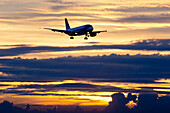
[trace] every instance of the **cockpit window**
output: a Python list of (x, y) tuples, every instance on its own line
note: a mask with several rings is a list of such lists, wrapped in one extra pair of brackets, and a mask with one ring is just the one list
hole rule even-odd
[(92, 27), (92, 25), (85, 25), (88, 27)]

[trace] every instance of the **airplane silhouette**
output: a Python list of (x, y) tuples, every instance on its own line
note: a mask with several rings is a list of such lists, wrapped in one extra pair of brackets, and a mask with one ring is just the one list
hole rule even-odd
[(107, 30), (101, 31), (93, 31), (93, 26), (89, 24), (73, 28), (70, 28), (70, 26), (68, 22), (67, 18), (65, 18), (65, 22), (66, 30), (62, 30), (49, 28), (43, 28), (49, 30), (50, 30), (54, 32), (59, 32), (64, 33), (70, 36), (71, 36), (70, 39), (74, 39), (73, 35), (74, 36), (86, 35), (85, 36), (85, 38), (83, 39), (87, 40), (88, 38), (88, 37), (92, 36), (90, 37), (95, 37), (98, 33), (105, 32), (107, 32)]

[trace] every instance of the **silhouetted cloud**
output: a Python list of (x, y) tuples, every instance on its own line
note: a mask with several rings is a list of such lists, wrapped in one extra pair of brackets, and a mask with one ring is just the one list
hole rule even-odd
[[(89, 57), (91, 56), (71, 57), (71, 56), (52, 59), (24, 59), (20, 58), (8, 59), (0, 59), (1, 71), (0, 70), (2, 76), (0, 76), (1, 81), (46, 81), (51, 81), (74, 80), (78, 80), (86, 78), (87, 79), (91, 78), (91, 82), (115, 82), (132, 83), (159, 84), (154, 80), (161, 78), (169, 78), (170, 71), (170, 55), (162, 56), (158, 54), (148, 55), (139, 55), (141, 54), (130, 56), (132, 55), (120, 55), (113, 54), (109, 55), (97, 56)], [(140, 90), (132, 89), (125, 89), (117, 87), (111, 86), (103, 86), (90, 84), (78, 83), (66, 83), (68, 84), (51, 85), (45, 86), (47, 85), (21, 85), (14, 88), (8, 88), (11, 90), (4, 90), (4, 93), (30, 94), (34, 94), (33, 92), (25, 91), (17, 91), (17, 89), (35, 88), (36, 90), (41, 91), (49, 91), (57, 88), (58, 90), (63, 88), (69, 91), (80, 91), (103, 92), (131, 92), (135, 93), (148, 92), (153, 93), (170, 94), (167, 90), (163, 91), (165, 88), (154, 88), (149, 87), (145, 88), (144, 86), (139, 87)], [(156, 47), (166, 48), (169, 49), (169, 39), (165, 40), (151, 39), (153, 40), (144, 40), (133, 42), (129, 45), (143, 48)], [(16, 49), (10, 48), (12, 49), (4, 49), (8, 50), (9, 54), (19, 54), (15, 52), (17, 51), (22, 53), (31, 52), (35, 52), (43, 50), (47, 46), (36, 48), (38, 47), (32, 47), (32, 45), (27, 46), (25, 45), (14, 45)], [(94, 45), (96, 46), (89, 46), (89, 48), (84, 47), (56, 47), (48, 47), (48, 50), (66, 51), (67, 50), (88, 49), (92, 47), (98, 48), (102, 46)], [(4, 51), (0, 54), (7, 53), (7, 52)], [(152, 89), (162, 89), (158, 91)], [(44, 90), (37, 90), (43, 88)], [(7, 75), (13, 75), (11, 76), (5, 76)]]
[(140, 87), (138, 88), (150, 89), (170, 89), (170, 88), (166, 87)]
[[(0, 79), (12, 81), (36, 81), (38, 80), (43, 82), (44, 81), (69, 80), (73, 80), (86, 78), (94, 78), (90, 81), (95, 82), (118, 82), (131, 83), (159, 84), (153, 81), (156, 79), (161, 78), (169, 78), (170, 63), (170, 56), (148, 55), (137, 55), (133, 56), (125, 55), (117, 55), (113, 54), (108, 56), (82, 57), (65, 57), (53, 59), (42, 59), (38, 60), (34, 59), (0, 59), (2, 67), (0, 68), (3, 73), (13, 74), (13, 76), (0, 77)], [(64, 89), (68, 91), (79, 91), (102, 92), (129, 92), (138, 93), (145, 92), (165, 94), (170, 94), (165, 88), (160, 87), (159, 90), (152, 90), (155, 88), (145, 87), (139, 87), (139, 90), (135, 89), (125, 89), (117, 87), (111, 86), (107, 86), (79, 83), (63, 83), (65, 84), (51, 85), (20, 85), (13, 88), (8, 88), (11, 90), (4, 90), (3, 93), (12, 93), (32, 95), (34, 94), (34, 91), (29, 91), (25, 90), (21, 91), (17, 91), (17, 89), (21, 89), (34, 88), (40, 92), (49, 91), (53, 90), (57, 88), (59, 90)]]
[(0, 84), (0, 86), (8, 86), (10, 85)]
[[(95, 85), (82, 83), (63, 83), (65, 84), (51, 85), (23, 85), (16, 87), (19, 88), (40, 88), (49, 89), (64, 88), (80, 88), (78, 87), (83, 88), (95, 88), (99, 86)], [(10, 88), (13, 89), (17, 89), (15, 88)]]
[(100, 42), (84, 42), (84, 44), (98, 44), (102, 42)]
[[(71, 113), (75, 113), (73, 112), (80, 113), (85, 113), (83, 112), (90, 113), (135, 113), (149, 113), (154, 112), (161, 113), (159, 112), (167, 113), (169, 112), (170, 96), (163, 96), (158, 98), (158, 95), (156, 94), (140, 94), (138, 98), (137, 97), (136, 95), (132, 95), (130, 92), (127, 97), (122, 93), (114, 93), (112, 96), (111, 94), (112, 100), (106, 108), (102, 111), (92, 110), (93, 111), (86, 110), (89, 108), (83, 109), (79, 106), (61, 106), (49, 108), (44, 111), (43, 112), (40, 108), (39, 110), (34, 109), (30, 109), (30, 107), (36, 106), (37, 107), (42, 107), (41, 105), (31, 105), (27, 104), (25, 108), (16, 107), (13, 103), (6, 101), (2, 101), (4, 102), (0, 103), (0, 112), (11, 113), (67, 113), (68, 111)], [(131, 101), (132, 102), (133, 100), (133, 105), (128, 103)], [(88, 99), (84, 99), (82, 100), (86, 100)], [(100, 107), (102, 106), (97, 106)], [(78, 98), (77, 100), (79, 100)], [(42, 106), (44, 107), (46, 106)], [(139, 104), (136, 104), (137, 103)], [(74, 108), (71, 108), (72, 107)]]
[[(112, 86), (95, 85), (82, 83), (63, 83), (65, 84), (51, 85), (18, 85), (17, 87), (11, 88), (6, 89), (1, 92), (6, 93), (13, 93), (23, 95), (51, 95), (62, 96), (60, 95), (67, 96), (76, 96), (80, 95), (85, 96), (85, 95), (87, 96), (88, 94), (77, 94), (79, 93), (75, 94), (57, 94), (57, 92), (56, 91), (64, 90), (69, 91), (78, 91), (95, 92), (118, 92), (123, 91), (128, 92), (133, 90), (128, 90)], [(44, 92), (49, 92), (47, 91), (51, 92), (55, 91), (56, 93), (56, 94), (54, 93), (46, 93)], [(35, 89), (31, 91), (32, 90), (26, 90), (29, 89)], [(41, 93), (34, 93), (36, 92), (43, 92)], [(90, 96), (95, 96), (98, 94), (92, 95)], [(104, 95), (107, 96), (109, 95)], [(133, 91), (135, 91), (134, 89)], [(43, 93), (45, 94), (42, 94)]]
[(108, 80), (91, 80), (94, 82), (122, 82), (135, 83), (158, 83), (153, 80), (155, 79), (144, 79), (138, 80), (140, 79), (136, 80), (138, 79), (115, 79), (117, 80), (113, 79), (115, 80), (109, 79), (110, 80), (106, 79)]
[[(137, 98), (137, 96), (129, 94), (127, 98), (121, 93), (117, 93), (112, 95), (112, 101), (108, 103), (110, 104), (103, 110), (103, 112), (108, 113), (139, 113), (150, 113), (155, 112), (159, 113), (161, 112), (168, 113), (169, 109), (168, 111), (169, 108), (167, 104), (170, 104), (170, 98), (169, 96), (165, 96), (158, 98), (158, 95), (156, 94), (140, 94), (138, 98), (138, 100), (136, 100)], [(132, 99), (134, 103), (135, 102), (133, 107), (130, 109), (128, 109), (128, 102), (131, 101)], [(134, 98), (131, 98), (132, 97)], [(136, 103), (138, 104), (135, 104)]]
[[(149, 55), (137, 55), (133, 56), (125, 55), (120, 55), (112, 54), (108, 56), (101, 56), (87, 57), (89, 56), (83, 57), (65, 57), (53, 59), (43, 59), (39, 60), (33, 59), (0, 59), (2, 65), (8, 67), (1, 67), (1, 71), (5, 73), (14, 74), (14, 79), (16, 76), (20, 76), (20, 79), (26, 78), (30, 78), (32, 79), (38, 77), (40, 81), (41, 80), (45, 80), (43, 79), (47, 77), (49, 78), (46, 80), (57, 77), (76, 78), (130, 78), (160, 78), (165, 77), (165, 78), (169, 77), (170, 58), (169, 56)], [(9, 77), (12, 78), (13, 76)]]
[[(33, 85), (35, 84), (27, 85), (19, 85), (12, 88), (8, 88), (1, 91), (0, 92), (4, 94), (9, 94), (26, 95), (36, 95), (43, 96), (47, 95), (58, 96), (96, 96), (107, 97), (110, 95), (106, 95), (90, 94), (84, 94), (80, 93), (74, 94), (71, 93), (67, 94), (61, 92), (59, 94), (58, 91), (74, 91), (91, 92), (123, 92), (140, 93), (149, 93), (170, 94), (170, 92), (166, 91), (156, 91), (152, 90), (155, 88), (145, 87), (137, 87), (142, 89), (139, 90), (135, 89), (129, 89), (112, 86), (106, 85), (97, 85), (81, 83), (62, 83), (64, 84), (52, 85)], [(154, 87), (157, 89), (167, 89), (162, 87), (158, 88)], [(29, 90), (29, 89), (33, 89), (34, 90)], [(49, 93), (50, 92), (54, 92), (53, 93)], [(10, 86), (9, 84), (8, 86)], [(49, 92), (47, 93), (45, 92)], [(148, 90), (149, 89), (151, 90)]]
[(170, 47), (169, 42), (170, 44), (170, 39), (150, 39), (148, 40), (144, 40), (130, 44), (126, 45), (98, 45), (86, 46), (68, 47), (63, 47), (45, 46), (33, 46), (27, 45), (29, 46), (23, 45), (17, 45), (20, 47), (16, 47), (7, 49), (0, 49), (0, 56), (14, 56), (29, 53), (49, 52), (56, 51), (70, 51), (87, 50), (91, 50), (108, 49), (118, 49), (141, 50), (149, 50), (166, 51), (170, 51)]

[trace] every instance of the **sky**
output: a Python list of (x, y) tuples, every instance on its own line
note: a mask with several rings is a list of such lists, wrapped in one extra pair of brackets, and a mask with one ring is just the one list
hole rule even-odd
[[(170, 4), (169, 0), (94, 0), (87, 0), (85, 1), (75, 0), (5, 0), (0, 0), (0, 86), (0, 101), (7, 100), (16, 104), (54, 105), (102, 105), (106, 106), (111, 99), (110, 95), (117, 92), (122, 92), (126, 95), (130, 92), (137, 95), (140, 93), (152, 93), (161, 95), (170, 95), (170, 36)], [(79, 36), (72, 40), (66, 35), (61, 33), (53, 32), (43, 29), (45, 27), (61, 29), (65, 30), (64, 18), (68, 19), (71, 27), (76, 27), (82, 25), (89, 24), (93, 25), (94, 30), (107, 30), (108, 32), (99, 34), (95, 37), (91, 37), (87, 40), (84, 40), (84, 36)]]

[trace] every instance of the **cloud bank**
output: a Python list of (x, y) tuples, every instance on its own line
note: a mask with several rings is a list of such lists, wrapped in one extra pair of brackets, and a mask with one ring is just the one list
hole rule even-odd
[(108, 56), (101, 56), (87, 57), (89, 56), (81, 57), (70, 57), (72, 56), (53, 59), (42, 59), (38, 60), (34, 59), (0, 59), (2, 67), (1, 68), (1, 72), (6, 73), (15, 74), (14, 79), (17, 75), (17, 78), (23, 79), (27, 78), (33, 80), (34, 78), (45, 79), (49, 79), (57, 77), (86, 78), (169, 78), (170, 71), (170, 63), (169, 65), (170, 60), (170, 56), (159, 56), (158, 54), (154, 55), (137, 55), (133, 56), (125, 55), (120, 55), (112, 54)]
[(39, 46), (21, 45), (17, 45), (18, 46), (17, 47), (13, 47), (13, 46), (17, 46), (13, 44), (12, 47), (13, 48), (5, 49), (0, 49), (0, 56), (15, 56), (23, 54), (31, 53), (48, 52), (52, 52), (71, 51), (91, 50), (99, 50), (114, 49), (131, 50), (148, 50), (165, 51), (170, 51), (170, 39), (147, 39), (149, 40), (144, 40), (135, 42), (131, 44), (123, 45), (100, 45), (84, 46), (80, 46), (72, 47), (74, 46), (68, 47), (63, 47), (45, 46)]

